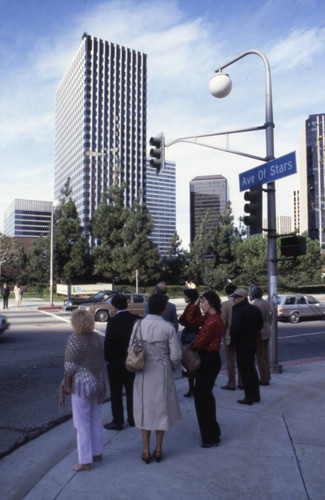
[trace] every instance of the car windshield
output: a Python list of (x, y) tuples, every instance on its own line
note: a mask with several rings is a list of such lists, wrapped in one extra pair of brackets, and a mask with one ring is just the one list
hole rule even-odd
[(108, 295), (107, 291), (102, 291), (98, 293), (91, 298), (95, 300), (105, 299)]

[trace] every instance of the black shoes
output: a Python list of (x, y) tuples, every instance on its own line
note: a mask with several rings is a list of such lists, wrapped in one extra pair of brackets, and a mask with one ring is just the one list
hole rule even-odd
[(269, 384), (269, 382), (261, 382), (260, 380), (259, 385), (262, 386), (268, 386)]
[(193, 396), (194, 394), (194, 392), (190, 390), (185, 394), (184, 393), (184, 397), (188, 397), (186, 398)]
[(234, 391), (237, 389), (232, 387), (231, 387), (227, 385), (223, 386), (221, 386), (221, 389), (227, 390)]
[(123, 425), (114, 423), (115, 422), (109, 422), (111, 423), (104, 424), (104, 428), (108, 430), (115, 430), (119, 431), (123, 430)]
[(252, 405), (254, 402), (254, 400), (244, 397), (246, 398), (239, 400), (236, 401), (240, 404), (247, 405)]
[(238, 385), (238, 389), (243, 390), (244, 390), (244, 386), (242, 385)]

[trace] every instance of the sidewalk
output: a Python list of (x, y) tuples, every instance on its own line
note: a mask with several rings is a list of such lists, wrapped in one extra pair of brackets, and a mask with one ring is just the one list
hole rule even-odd
[[(126, 427), (122, 432), (104, 431), (105, 446), (103, 463), (95, 463), (90, 471), (75, 473), (70, 469), (77, 461), (75, 437), (72, 421), (66, 422), (22, 447), (0, 461), (1, 497), (7, 500), (65, 500), (78, 498), (78, 500), (136, 500), (158, 499), (219, 500), (253, 499), (272, 500), (323, 500), (325, 496), (325, 476), (324, 472), (325, 454), (325, 358), (313, 361), (284, 365), (282, 374), (274, 374), (270, 386), (261, 388), (261, 402), (252, 406), (241, 406), (236, 401), (244, 393), (220, 390), (226, 381), (225, 371), (218, 376), (214, 392), (216, 397), (218, 419), (222, 430), (221, 443), (218, 447), (203, 449), (199, 448), (200, 439), (193, 400), (182, 397), (187, 389), (187, 379), (177, 379), (176, 384), (182, 410), (183, 420), (166, 433), (163, 450), (164, 454), (161, 463), (152, 462), (147, 466), (140, 458), (142, 450), (141, 434), (138, 429)], [(104, 404), (103, 409), (103, 422), (110, 421), (110, 404)]]

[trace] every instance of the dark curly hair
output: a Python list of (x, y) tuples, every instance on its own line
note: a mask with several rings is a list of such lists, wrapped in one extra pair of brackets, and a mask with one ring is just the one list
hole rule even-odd
[(198, 299), (199, 295), (198, 291), (195, 289), (184, 289), (184, 295), (188, 297), (189, 298), (191, 303), (193, 303)]
[(201, 294), (201, 297), (203, 297), (206, 299), (210, 306), (214, 308), (219, 315), (221, 312), (221, 301), (219, 295), (213, 291), (208, 291)]
[(161, 315), (167, 304), (169, 299), (167, 295), (159, 293), (154, 293), (154, 294), (150, 296), (148, 302), (148, 306), (149, 314), (152, 314)]

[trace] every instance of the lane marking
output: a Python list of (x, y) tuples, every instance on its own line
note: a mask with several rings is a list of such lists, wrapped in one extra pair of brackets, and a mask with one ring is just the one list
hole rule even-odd
[(277, 337), (280, 339), (284, 339), (299, 338), (305, 336), (319, 335), (325, 334), (325, 331), (321, 332), (317, 332), (307, 333), (303, 333), (298, 335), (294, 335), (283, 337)]
[[(54, 313), (49, 312), (49, 311), (42, 310), (38, 311), (44, 314), (52, 317), (56, 319), (58, 319), (71, 325), (71, 319), (69, 319), (59, 316)], [(105, 337), (105, 333), (95, 328), (94, 331), (103, 337)]]

